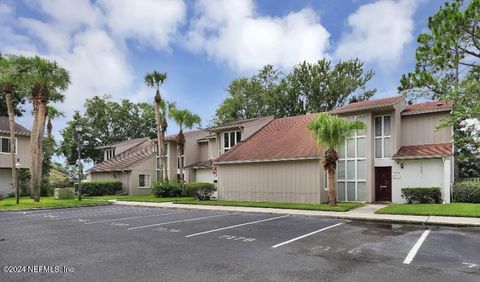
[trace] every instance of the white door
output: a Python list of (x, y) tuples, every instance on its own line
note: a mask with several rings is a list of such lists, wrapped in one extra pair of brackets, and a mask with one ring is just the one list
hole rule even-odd
[(12, 192), (12, 185), (11, 170), (9, 169), (0, 169), (0, 193), (4, 195), (5, 196), (10, 193)]

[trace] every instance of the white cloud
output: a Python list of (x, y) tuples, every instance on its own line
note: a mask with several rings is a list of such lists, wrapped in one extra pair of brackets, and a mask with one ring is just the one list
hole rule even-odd
[(134, 1), (128, 0), (100, 0), (99, 4), (104, 8), (107, 19), (107, 24), (114, 34), (123, 38), (134, 38), (145, 44), (149, 44), (157, 50), (167, 47), (170, 43), (176, 32), (179, 25), (185, 20), (186, 12), (186, 6), (184, 2), (180, 0), (165, 0), (161, 1), (151, 0)]
[(404, 49), (413, 39), (414, 23), (413, 16), (418, 6), (421, 1), (415, 0), (401, 0), (397, 1), (389, 0), (380, 1), (360, 6), (357, 11), (350, 15), (347, 20), (348, 24), (351, 28), (351, 32), (345, 34), (340, 41), (335, 52), (335, 57), (345, 59), (354, 57), (358, 57), (366, 61), (375, 62), (385, 67), (392, 67), (399, 63)]
[(198, 52), (205, 52), (210, 58), (220, 62), (225, 62), (232, 68), (242, 71), (255, 70), (266, 64), (272, 64), (285, 69), (303, 60), (312, 61), (325, 57), (330, 34), (320, 23), (319, 17), (311, 8), (305, 8), (296, 12), (292, 12), (283, 17), (259, 16), (252, 1), (220, 1), (199, 1), (195, 7), (196, 16), (192, 20), (186, 43), (189, 49)]

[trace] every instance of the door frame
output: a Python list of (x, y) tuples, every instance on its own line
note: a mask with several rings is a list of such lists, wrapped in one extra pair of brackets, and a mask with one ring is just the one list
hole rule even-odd
[[(392, 194), (393, 190), (392, 176), (392, 167), (390, 166), (379, 166), (374, 168), (374, 184), (375, 198), (375, 202), (392, 202)], [(377, 194), (378, 194), (377, 189), (377, 169), (388, 169), (389, 171), (390, 188), (389, 199), (378, 199)]]

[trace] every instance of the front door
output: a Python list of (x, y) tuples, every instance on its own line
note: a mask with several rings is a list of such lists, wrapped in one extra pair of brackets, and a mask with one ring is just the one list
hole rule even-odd
[(391, 202), (392, 198), (392, 188), (391, 167), (375, 167), (375, 201), (380, 201)]

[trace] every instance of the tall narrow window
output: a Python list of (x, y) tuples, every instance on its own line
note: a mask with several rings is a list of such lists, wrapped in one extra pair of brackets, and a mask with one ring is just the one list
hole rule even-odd
[(375, 134), (374, 138), (375, 152), (375, 158), (387, 158), (391, 157), (391, 118), (388, 114), (384, 116), (379, 116), (375, 117)]
[[(344, 146), (338, 150), (338, 155), (339, 159), (337, 165), (337, 201), (365, 201), (366, 197), (365, 183), (366, 169), (366, 144), (365, 140), (366, 136), (366, 128), (361, 130), (357, 130), (353, 135), (346, 139)], [(365, 122), (366, 120), (365, 116), (356, 116), (349, 119), (356, 119)]]
[(10, 139), (8, 138), (1, 138), (0, 151), (2, 153), (10, 153), (11, 151), (10, 143)]

